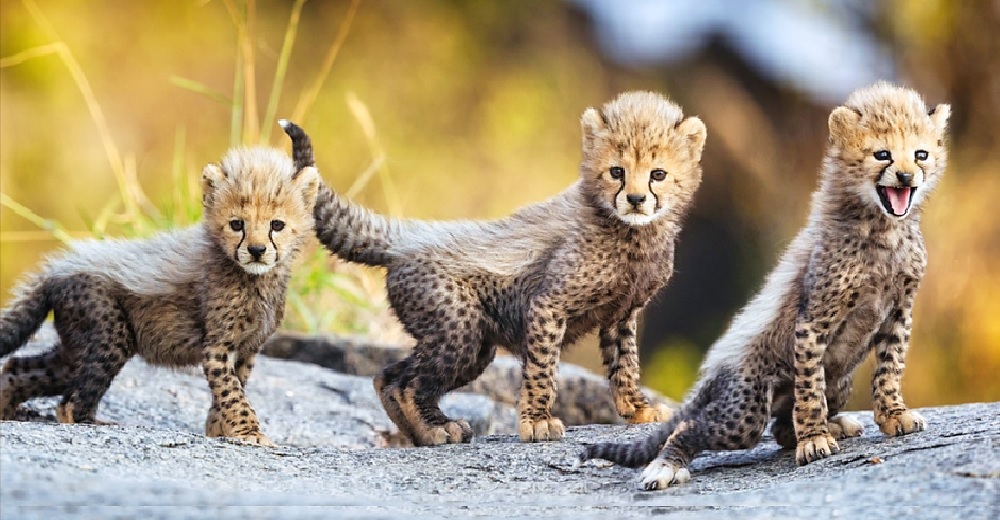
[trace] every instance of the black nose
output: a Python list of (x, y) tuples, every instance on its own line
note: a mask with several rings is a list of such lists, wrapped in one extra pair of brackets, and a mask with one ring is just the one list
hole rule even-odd
[(637, 206), (645, 202), (646, 198), (645, 194), (627, 194), (626, 198), (628, 202), (634, 206)]
[(252, 255), (255, 260), (259, 260), (261, 256), (265, 253), (267, 249), (266, 246), (248, 246), (247, 251)]
[(911, 173), (897, 172), (896, 176), (900, 183), (905, 185), (909, 185), (913, 178), (913, 174)]

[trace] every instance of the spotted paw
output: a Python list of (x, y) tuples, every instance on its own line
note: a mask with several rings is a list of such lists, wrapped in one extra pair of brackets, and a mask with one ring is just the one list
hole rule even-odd
[(536, 420), (530, 419), (521, 419), (519, 425), (519, 431), (522, 442), (532, 442), (560, 440), (564, 436), (565, 428), (561, 420), (557, 418), (549, 418)]
[(628, 420), (629, 423), (634, 424), (654, 422), (663, 422), (669, 419), (673, 415), (674, 410), (663, 404), (658, 404), (654, 406), (645, 406), (637, 409)]
[(223, 425), (221, 414), (217, 408), (211, 408), (208, 413), (205, 424), (205, 436), (210, 437), (220, 437), (224, 436)]
[(796, 461), (800, 466), (829, 456), (840, 451), (839, 446), (834, 438), (828, 433), (824, 433), (803, 438), (798, 441), (796, 452)]
[(464, 420), (460, 420), (456, 421), (450, 421), (444, 424), (443, 428), (447, 436), (446, 442), (451, 444), (466, 443), (471, 441), (474, 432), (468, 422)]
[(882, 419), (879, 423), (880, 430), (886, 435), (891, 436), (899, 436), (916, 432), (923, 431), (927, 425), (926, 420), (916, 412), (909, 410), (904, 410), (890, 414)]
[(829, 419), (828, 424), (828, 428), (831, 436), (838, 440), (851, 437), (857, 437), (863, 433), (863, 425), (858, 421), (849, 416), (837, 415)]
[(687, 468), (658, 458), (652, 461), (643, 471), (640, 477), (641, 481), (640, 485), (644, 490), (649, 491), (661, 489), (665, 489), (672, 485), (684, 483), (690, 480), (690, 473)]
[(267, 436), (260, 432), (252, 432), (243, 434), (233, 435), (230, 438), (243, 443), (256, 446), (271, 447), (277, 447)]

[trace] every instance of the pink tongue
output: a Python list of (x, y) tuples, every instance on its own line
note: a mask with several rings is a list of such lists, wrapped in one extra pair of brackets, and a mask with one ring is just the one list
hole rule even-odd
[(886, 187), (886, 194), (895, 215), (902, 215), (905, 213), (909, 203), (910, 193), (911, 187), (905, 187), (895, 188), (893, 187)]

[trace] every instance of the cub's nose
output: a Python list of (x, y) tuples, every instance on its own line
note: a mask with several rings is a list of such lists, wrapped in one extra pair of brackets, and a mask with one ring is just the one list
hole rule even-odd
[(645, 202), (646, 198), (645, 194), (627, 194), (626, 198), (628, 202), (634, 206), (638, 206)]
[(897, 172), (896, 176), (900, 183), (904, 185), (910, 185), (913, 178), (913, 174), (911, 173)]
[(260, 260), (260, 258), (267, 250), (266, 246), (248, 246), (247, 250), (252, 256), (256, 260)]

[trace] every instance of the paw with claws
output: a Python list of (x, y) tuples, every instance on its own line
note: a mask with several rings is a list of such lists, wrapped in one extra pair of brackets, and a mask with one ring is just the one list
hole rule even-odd
[(434, 425), (422, 431), (417, 431), (415, 442), (416, 446), (436, 446), (446, 444), (450, 444), (467, 443), (471, 441), (474, 433), (468, 422), (464, 420), (450, 421), (443, 424)]
[(250, 445), (268, 447), (276, 447), (276, 444), (272, 442), (269, 438), (259, 431), (257, 432), (252, 432), (240, 434), (234, 434), (227, 437), (239, 442)]
[(629, 423), (634, 424), (656, 422), (663, 422), (669, 419), (673, 415), (674, 410), (663, 404), (658, 404), (653, 406), (646, 406), (636, 409), (632, 416), (627, 419)]
[(522, 442), (532, 442), (560, 440), (564, 436), (565, 428), (561, 420), (557, 418), (544, 418), (535, 420), (528, 418), (521, 418), (519, 425), (519, 432)]
[(690, 480), (690, 472), (686, 467), (680, 466), (662, 459), (657, 458), (647, 465), (640, 476), (642, 489), (649, 491), (661, 489), (665, 489), (669, 486), (684, 483)]
[(801, 438), (798, 442), (796, 450), (796, 461), (800, 466), (829, 456), (840, 451), (839, 446), (834, 437), (827, 433), (822, 433)]
[(916, 432), (923, 431), (927, 425), (926, 420), (916, 412), (909, 410), (902, 410), (880, 417), (876, 415), (876, 421), (884, 434), (890, 436), (899, 436)]
[(858, 421), (850, 417), (841, 415), (837, 415), (829, 419), (828, 423), (828, 427), (830, 434), (833, 438), (838, 440), (851, 437), (857, 437), (863, 433), (863, 425)]

